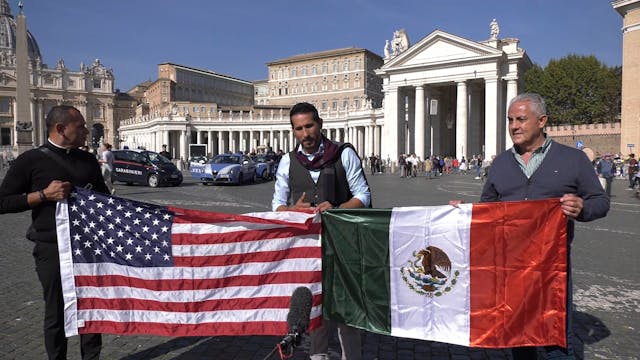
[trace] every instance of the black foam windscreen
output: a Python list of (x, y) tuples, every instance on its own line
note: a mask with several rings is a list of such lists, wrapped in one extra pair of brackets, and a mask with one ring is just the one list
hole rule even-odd
[(305, 332), (309, 324), (310, 318), (310, 313), (312, 305), (312, 292), (306, 287), (299, 287), (294, 290), (291, 298), (290, 307), (287, 317), (287, 322), (289, 333), (299, 333), (301, 334)]

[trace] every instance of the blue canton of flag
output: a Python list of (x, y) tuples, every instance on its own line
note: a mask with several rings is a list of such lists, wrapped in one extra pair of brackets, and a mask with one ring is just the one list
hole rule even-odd
[(68, 204), (71, 246), (74, 263), (112, 263), (136, 267), (156, 267), (173, 266), (171, 232), (174, 214), (165, 207), (129, 200), (89, 191), (81, 188), (76, 188), (76, 192), (69, 197)]

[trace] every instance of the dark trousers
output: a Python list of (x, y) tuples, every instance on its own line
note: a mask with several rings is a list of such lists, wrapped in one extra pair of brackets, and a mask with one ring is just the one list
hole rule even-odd
[[(36, 242), (33, 252), (33, 256), (35, 260), (37, 274), (42, 286), (45, 305), (44, 330), (44, 340), (48, 358), (52, 360), (65, 360), (67, 357), (67, 340), (64, 330), (64, 304), (62, 292), (59, 264), (58, 248), (56, 243), (50, 243)], [(102, 342), (101, 338), (101, 334), (86, 334), (80, 336), (82, 359), (99, 359)]]

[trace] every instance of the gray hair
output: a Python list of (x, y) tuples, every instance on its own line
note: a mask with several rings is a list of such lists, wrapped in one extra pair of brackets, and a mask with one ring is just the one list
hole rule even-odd
[(546, 105), (543, 98), (539, 94), (535, 93), (525, 93), (518, 95), (512, 99), (509, 103), (509, 109), (511, 105), (517, 102), (526, 102), (530, 103), (530, 110), (538, 117), (542, 116), (547, 115), (546, 110)]

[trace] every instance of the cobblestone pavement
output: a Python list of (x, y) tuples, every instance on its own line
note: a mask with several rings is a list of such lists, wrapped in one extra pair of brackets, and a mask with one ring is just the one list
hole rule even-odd
[[(608, 217), (594, 222), (578, 224), (572, 251), (574, 278), (574, 329), (577, 339), (575, 346), (579, 359), (638, 359), (640, 352), (638, 329), (640, 322), (640, 273), (637, 259), (640, 237), (640, 202), (624, 189), (624, 183), (619, 180), (614, 183), (612, 207)], [(0, 359), (45, 359), (42, 332), (43, 302), (31, 255), (32, 244), (23, 237), (30, 218), (29, 213), (0, 215), (0, 268), (3, 272), (0, 282)], [(261, 336), (239, 337), (194, 337), (172, 338), (149, 336), (124, 336), (104, 335), (103, 359), (139, 360), (146, 359), (216, 359), (227, 360), (263, 359), (281, 338)], [(273, 182), (236, 187), (201, 186), (189, 180), (181, 187), (151, 189), (146, 187), (117, 185), (118, 195), (155, 203), (238, 213), (269, 210)], [(447, 176), (433, 180), (418, 178), (403, 179), (389, 175), (369, 176), (374, 196), (374, 204), (379, 207), (446, 204), (448, 200), (457, 198), (470, 203), (479, 199), (481, 184), (471, 176)], [(509, 359), (508, 351), (473, 349), (439, 343), (396, 338), (366, 332), (364, 338), (363, 359), (397, 360), (424, 359)], [(69, 340), (69, 359), (80, 359), (78, 337)], [(301, 347), (297, 348), (292, 359), (296, 360), (307, 359), (308, 341), (306, 337)], [(338, 359), (340, 347), (335, 337), (331, 343), (331, 359)]]

